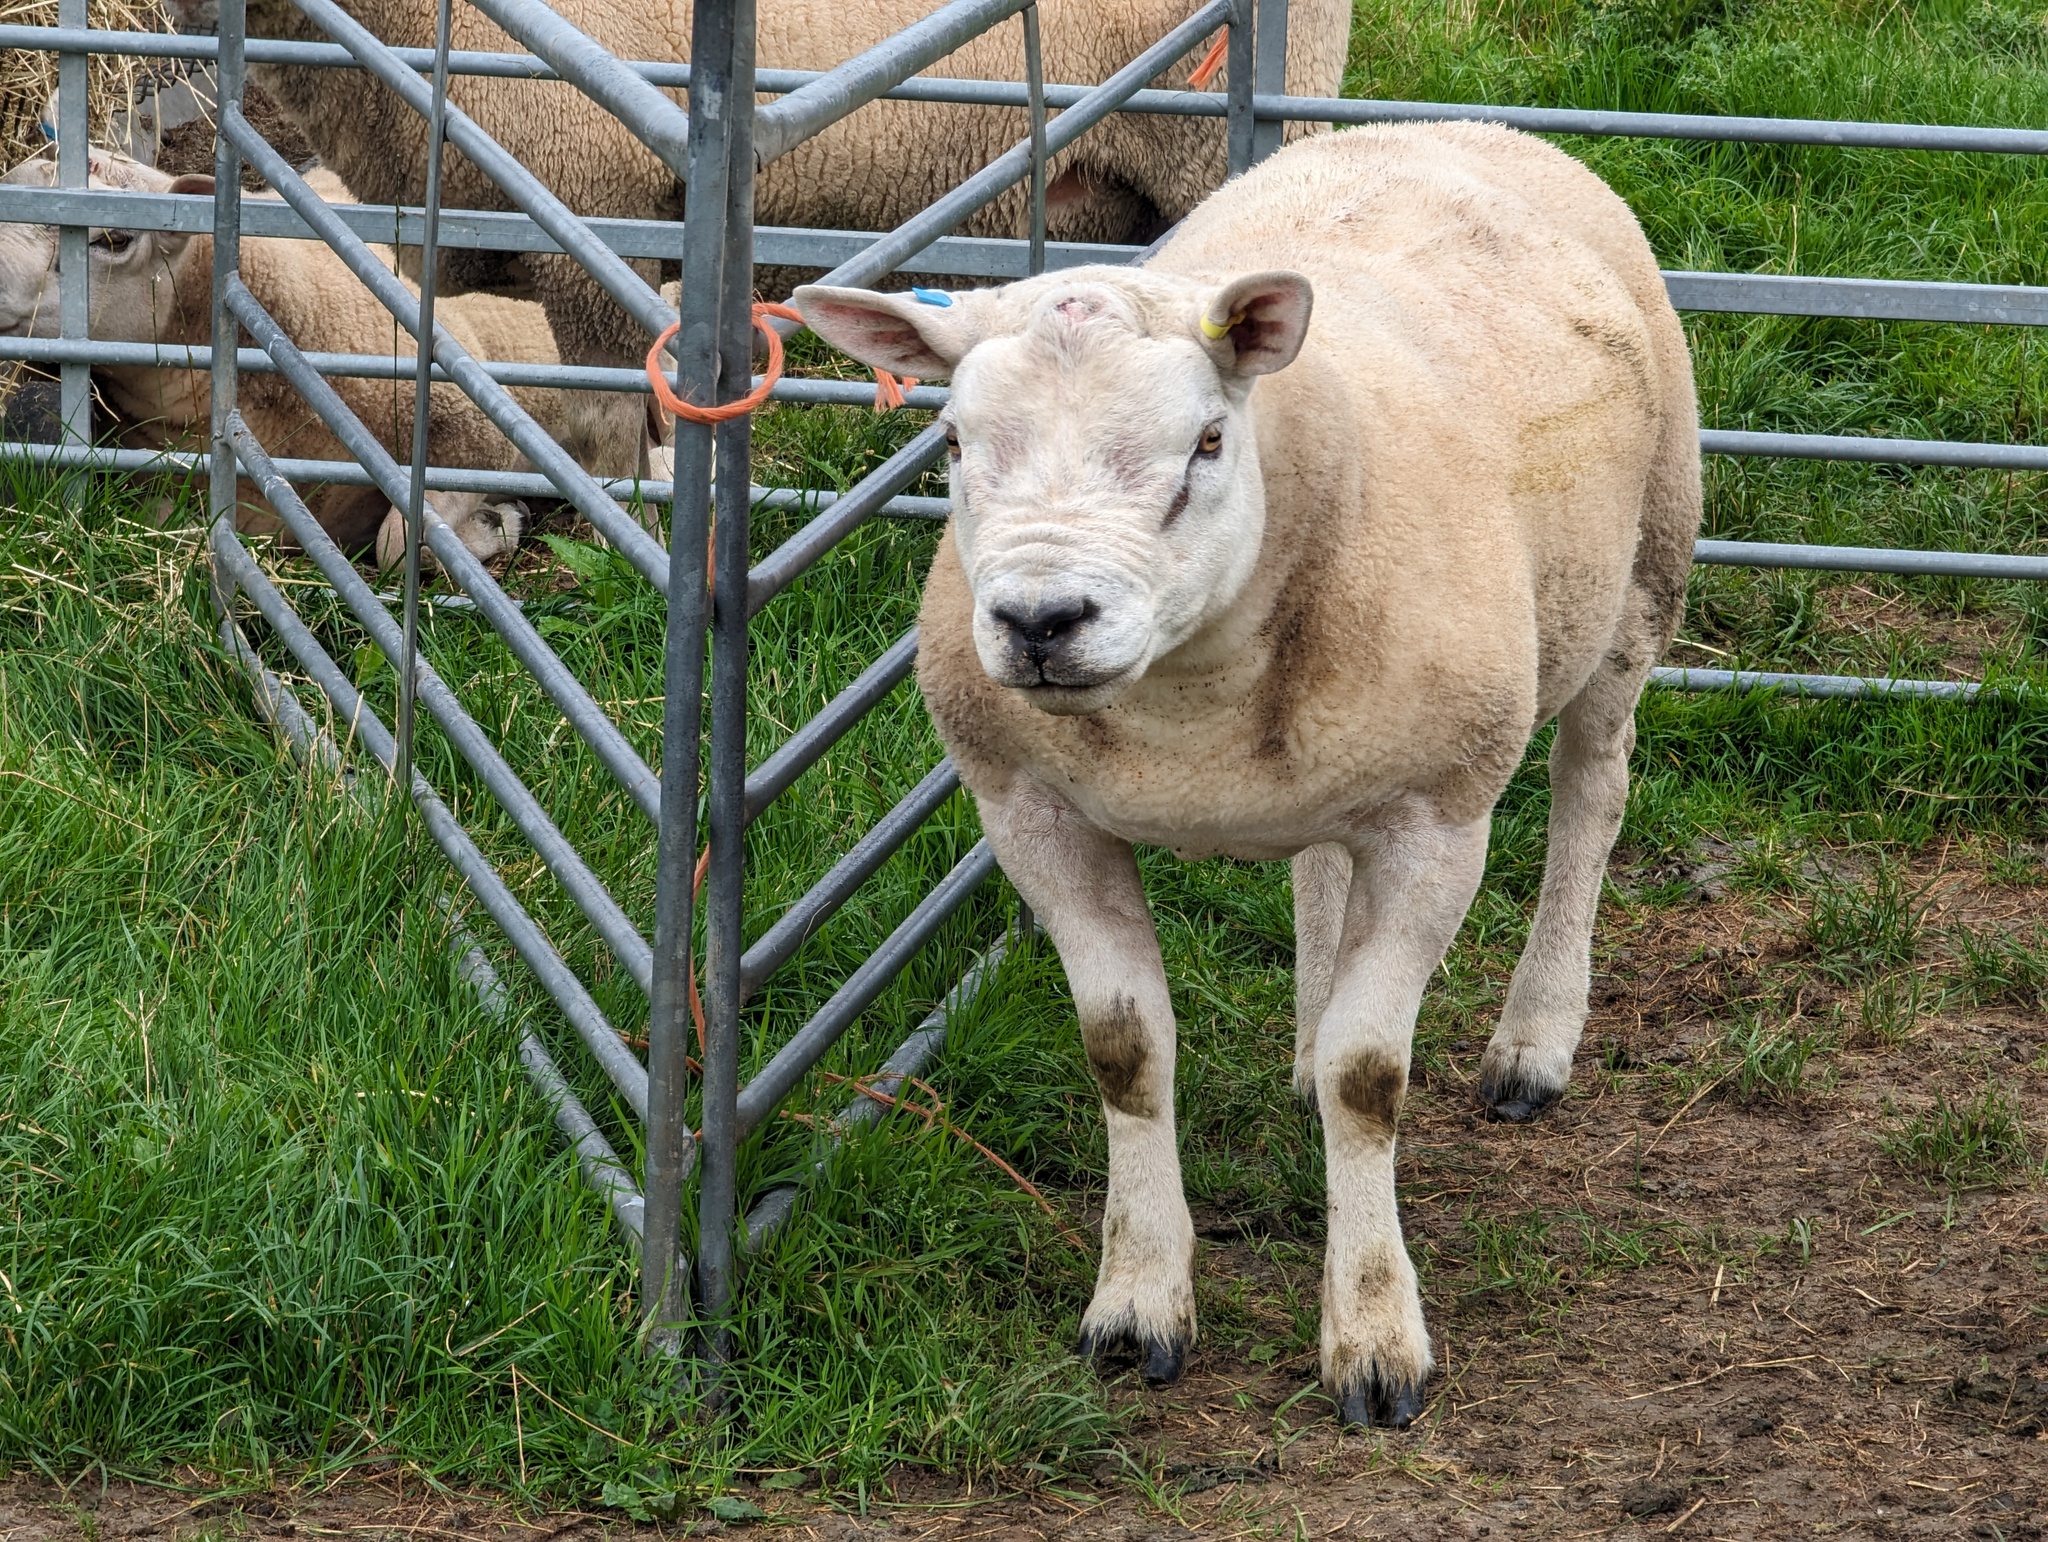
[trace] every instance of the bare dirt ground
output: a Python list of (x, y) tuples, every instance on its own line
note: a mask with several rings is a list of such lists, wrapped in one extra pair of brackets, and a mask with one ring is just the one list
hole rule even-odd
[[(1293, 1304), (1315, 1300), (1316, 1217), (1199, 1213), (1201, 1294), (1274, 1331), (1242, 1356), (1204, 1347), (1183, 1383), (1161, 1394), (1121, 1384), (1110, 1395), (1134, 1414), (1126, 1461), (1106, 1462), (1087, 1480), (994, 1492), (907, 1470), (861, 1519), (795, 1493), (746, 1492), (783, 1535), (828, 1538), (1482, 1537), (2048, 1538), (2048, 1193), (2038, 1175), (1960, 1189), (1907, 1171), (1879, 1142), (1942, 1091), (1967, 1098), (1991, 1084), (2017, 1094), (2037, 1164), (2048, 1089), (2048, 1020), (2026, 989), (1986, 1002), (1957, 984), (1952, 940), (2048, 920), (2048, 888), (1999, 881), (1993, 863), (1945, 852), (1918, 865), (1922, 974), (1949, 989), (1905, 1002), (1823, 977), (1799, 926), (1807, 900), (1726, 896), (1709, 872), (1694, 904), (1609, 914), (1600, 934), (1594, 1013), (1571, 1095), (1531, 1127), (1486, 1124), (1468, 1101), (1480, 1042), (1462, 1043), (1412, 1091), (1402, 1141), (1403, 1209), (1441, 1356), (1431, 1406), (1409, 1433), (1342, 1434), (1314, 1387), (1315, 1355), (1295, 1350)], [(398, 1471), (331, 1487), (212, 1499), (195, 1473), (186, 1492), (85, 1483), (66, 1493), (22, 1479), (0, 1486), (0, 1540), (238, 1537), (529, 1538), (647, 1534), (613, 1513), (522, 1513), (488, 1496), (450, 1496)], [(1795, 1098), (1743, 1097), (1725, 1025), (1741, 1011), (1814, 1026), (1820, 1047)], [(707, 1516), (675, 1531), (736, 1530)]]

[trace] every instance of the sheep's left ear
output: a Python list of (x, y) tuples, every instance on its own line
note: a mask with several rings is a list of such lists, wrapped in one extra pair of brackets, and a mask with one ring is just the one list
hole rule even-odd
[(950, 375), (953, 367), (982, 337), (966, 295), (931, 290), (884, 294), (861, 289), (807, 285), (796, 289), (791, 300), (811, 330), (842, 351), (868, 366), (922, 379)]
[(1224, 371), (1241, 376), (1254, 376), (1276, 372), (1292, 362), (1301, 348), (1312, 311), (1313, 294), (1309, 280), (1299, 273), (1281, 270), (1250, 274), (1235, 279), (1207, 299), (1197, 317), (1201, 342)]
[(215, 178), (210, 174), (185, 174), (177, 177), (166, 191), (176, 194), (213, 196), (216, 189)]

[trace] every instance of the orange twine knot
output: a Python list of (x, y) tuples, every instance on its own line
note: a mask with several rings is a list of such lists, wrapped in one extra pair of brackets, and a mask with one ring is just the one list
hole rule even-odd
[(1219, 32), (1207, 53), (1187, 79), (1187, 84), (1197, 90), (1206, 90), (1226, 63), (1230, 33), (1227, 27)]
[[(680, 398), (670, 384), (661, 357), (664, 346), (680, 331), (680, 321), (666, 329), (656, 339), (645, 358), (645, 369), (655, 398), (659, 405), (682, 420), (708, 425), (722, 423), (751, 413), (766, 401), (783, 372), (784, 353), (781, 335), (766, 319), (772, 317), (802, 324), (804, 318), (792, 306), (758, 301), (752, 307), (752, 324), (767, 338), (767, 364), (760, 381), (745, 396), (720, 406), (702, 407)], [(874, 410), (878, 412), (904, 407), (904, 391), (919, 384), (914, 377), (899, 377), (877, 367), (874, 372), (877, 384)]]

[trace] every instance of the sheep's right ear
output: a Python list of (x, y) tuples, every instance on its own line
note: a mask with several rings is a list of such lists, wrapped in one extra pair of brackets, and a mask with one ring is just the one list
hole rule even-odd
[(177, 177), (166, 191), (176, 194), (212, 196), (216, 190), (215, 178), (210, 174), (185, 174)]
[(860, 289), (808, 285), (797, 288), (791, 300), (811, 330), (843, 352), (872, 367), (922, 379), (946, 375), (981, 338), (963, 297), (924, 290), (939, 299), (921, 299), (914, 294), (882, 294)]

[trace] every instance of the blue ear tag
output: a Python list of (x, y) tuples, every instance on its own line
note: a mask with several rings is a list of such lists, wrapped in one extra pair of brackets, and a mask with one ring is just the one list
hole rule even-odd
[(915, 299), (921, 303), (944, 308), (954, 305), (953, 296), (943, 291), (912, 286), (910, 292)]

